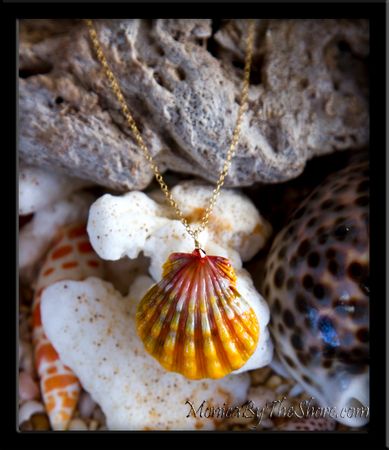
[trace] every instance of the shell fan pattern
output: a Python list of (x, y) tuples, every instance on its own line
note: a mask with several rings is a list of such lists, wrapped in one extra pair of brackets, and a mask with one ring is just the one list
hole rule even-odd
[(246, 300), (242, 298), (236, 288), (236, 276), (228, 259), (217, 256), (206, 256), (202, 250), (196, 249), (191, 253), (172, 253), (164, 264), (162, 281), (151, 287), (139, 304), (137, 312), (137, 330), (147, 350), (166, 370), (180, 373), (189, 379), (220, 378), (243, 366), (256, 350), (259, 334), (259, 324), (255, 313)]

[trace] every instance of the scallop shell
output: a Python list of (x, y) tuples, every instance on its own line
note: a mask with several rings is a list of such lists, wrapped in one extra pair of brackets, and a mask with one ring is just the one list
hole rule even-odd
[(259, 325), (255, 312), (240, 295), (236, 288), (236, 275), (228, 259), (217, 256), (206, 256), (202, 250), (196, 249), (191, 253), (172, 253), (163, 266), (163, 276), (161, 281), (149, 289), (139, 304), (136, 317), (137, 323), (137, 331), (147, 350), (166, 370), (180, 373), (189, 379), (220, 378), (243, 366), (255, 351), (259, 336)]

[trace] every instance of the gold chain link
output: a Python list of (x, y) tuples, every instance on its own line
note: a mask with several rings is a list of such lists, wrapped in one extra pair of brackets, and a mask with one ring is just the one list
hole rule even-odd
[(184, 226), (189, 235), (194, 239), (196, 248), (199, 248), (198, 235), (204, 230), (208, 223), (217, 199), (227, 176), (240, 134), (242, 119), (247, 106), (249, 82), (252, 60), (254, 33), (254, 20), (250, 19), (248, 29), (246, 41), (246, 49), (243, 84), (242, 87), (240, 104), (235, 129), (234, 129), (230, 146), (227, 152), (226, 158), (211, 198), (198, 227), (193, 230), (172, 195), (160, 172), (141, 135), (134, 119), (129, 110), (118, 81), (110, 67), (98, 38), (97, 33), (92, 20), (85, 18), (85, 22), (88, 28), (90, 37), (96, 53), (97, 57), (103, 68), (112, 90), (116, 97), (123, 113), (138, 145), (141, 149), (150, 166), (154, 173), (155, 177), (171, 207), (174, 208), (176, 214)]

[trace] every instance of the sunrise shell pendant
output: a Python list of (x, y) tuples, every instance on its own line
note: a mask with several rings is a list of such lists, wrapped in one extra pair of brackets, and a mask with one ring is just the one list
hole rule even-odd
[(169, 256), (163, 267), (163, 275), (161, 281), (150, 288), (139, 304), (136, 315), (137, 331), (147, 350), (166, 370), (180, 373), (189, 379), (220, 378), (243, 366), (256, 350), (259, 334), (259, 325), (255, 312), (240, 295), (236, 288), (236, 275), (228, 259), (217, 256), (208, 256), (200, 249), (196, 249), (191, 253), (174, 253)]

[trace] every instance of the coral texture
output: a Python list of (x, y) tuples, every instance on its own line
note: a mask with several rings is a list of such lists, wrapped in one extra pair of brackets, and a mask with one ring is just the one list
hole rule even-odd
[(152, 282), (148, 277), (141, 277), (133, 285), (128, 298), (124, 298), (108, 283), (96, 278), (89, 278), (83, 282), (68, 281), (56, 283), (45, 290), (42, 297), (42, 319), (45, 331), (59, 353), (62, 360), (76, 373), (84, 387), (101, 406), (107, 418), (107, 424), (110, 429), (132, 430), (137, 429), (214, 429), (216, 424), (212, 419), (199, 419), (190, 414), (190, 406), (185, 403), (188, 399), (197, 406), (205, 399), (214, 405), (239, 405), (245, 401), (250, 382), (248, 374), (231, 375), (219, 380), (191, 381), (177, 374), (167, 372), (151, 357), (144, 351), (143, 346), (135, 331), (135, 312), (136, 304)]
[[(151, 198), (160, 199), (158, 192), (152, 192), (149, 196), (142, 192), (134, 191), (121, 196), (103, 195), (91, 206), (88, 221), (88, 232), (92, 246), (100, 257), (105, 260), (118, 260), (126, 255), (132, 259), (137, 258), (141, 252), (150, 259), (149, 271), (155, 282), (161, 281), (162, 273), (162, 265), (172, 252), (192, 252), (195, 246), (181, 222), (172, 218), (172, 211), (164, 204)], [(269, 311), (266, 303), (255, 289), (249, 274), (242, 266), (242, 260), (250, 259), (264, 244), (269, 236), (270, 226), (260, 215), (248, 198), (235, 190), (225, 189), (220, 195), (219, 201), (210, 220), (208, 228), (199, 235), (201, 246), (208, 255), (217, 255), (229, 258), (235, 270), (237, 278), (237, 290), (253, 309), (257, 317), (260, 330), (258, 344), (252, 356), (235, 373), (254, 369), (266, 365), (271, 361), (273, 350), (268, 331)], [(198, 223), (198, 204), (204, 204), (204, 198), (211, 196), (212, 188), (206, 185), (192, 182), (183, 182), (173, 188), (173, 194), (184, 207), (183, 212), (194, 228)]]
[[(243, 120), (241, 138), (227, 180), (229, 186), (247, 186), (257, 182), (278, 182), (296, 177), (313, 156), (366, 145), (368, 141), (368, 113), (366, 59), (368, 55), (368, 26), (366, 21), (330, 20), (258, 20), (248, 110)], [(240, 20), (213, 22), (207, 19), (159, 20), (100, 20), (96, 25), (110, 63), (121, 84), (126, 99), (152, 154), (162, 168), (199, 176), (213, 183), (222, 166), (236, 120), (243, 72), (245, 22)], [(133, 139), (90, 45), (87, 29), (81, 21), (22, 20), (20, 39), (20, 136), (19, 147), (22, 160), (35, 165), (52, 169), (122, 191), (145, 188), (153, 177), (141, 151)]]

